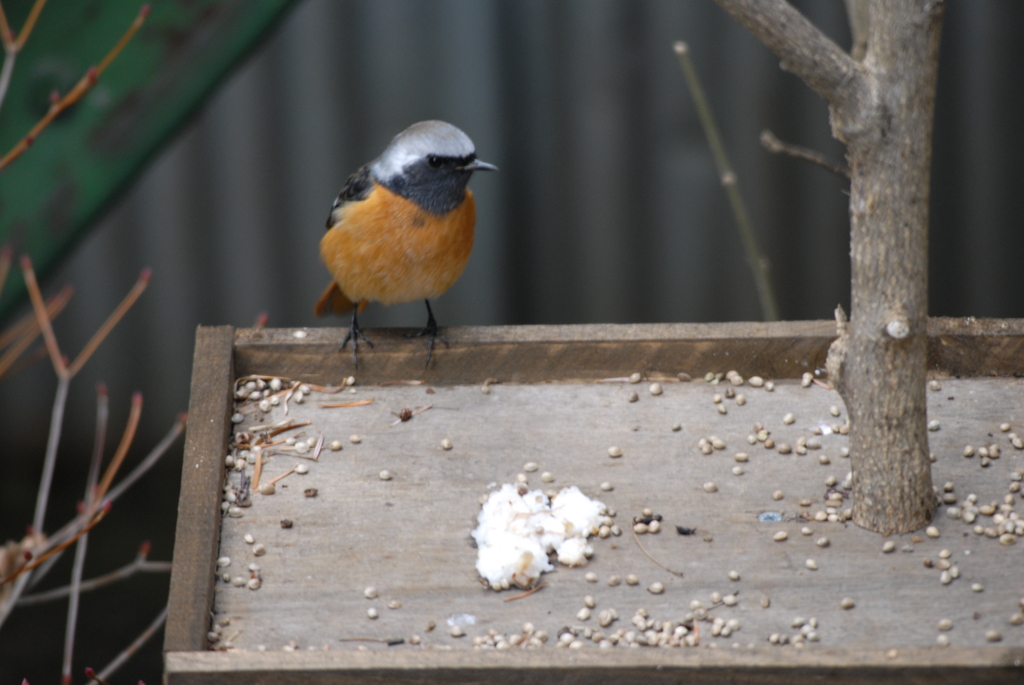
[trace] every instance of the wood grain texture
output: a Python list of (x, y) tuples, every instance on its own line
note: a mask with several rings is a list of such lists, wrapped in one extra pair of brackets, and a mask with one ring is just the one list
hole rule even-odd
[(169, 612), (165, 632), (164, 650), (169, 651), (204, 649), (213, 595), (213, 580), (209, 570), (215, 559), (220, 537), (220, 514), (219, 503), (232, 404), (231, 392), (233, 383), (232, 348), (234, 333), (230, 326), (197, 328), (190, 400), (182, 470), (182, 476), (169, 599)]
[(729, 683), (787, 685), (797, 682), (818, 682), (873, 685), (886, 682), (938, 685), (1020, 683), (1024, 653), (1020, 648), (993, 647), (985, 651), (952, 647), (944, 649), (924, 648), (901, 649), (894, 660), (881, 651), (850, 648), (833, 648), (799, 652), (724, 650), (547, 650), (540, 652), (399, 652), (211, 653), (167, 653), (166, 685), (250, 685), (255, 682), (295, 685), (386, 683), (487, 683), (498, 685), (529, 683), (538, 685), (611, 683), (636, 685), (691, 682), (713, 685)]
[[(424, 371), (426, 347), (422, 340), (407, 340), (402, 329), (368, 330), (376, 347), (362, 351), (358, 373), (352, 366), (350, 354), (337, 353), (346, 329), (239, 329), (236, 334), (236, 363), (239, 376), (255, 373), (278, 375), (324, 384), (355, 374), (363, 384), (403, 379), (419, 379), (442, 384), (480, 383), (489, 378), (518, 382), (537, 382), (620, 376), (637, 370), (673, 376), (682, 370), (698, 378), (708, 371), (736, 370), (744, 375), (759, 374), (767, 378), (794, 378), (824, 365), (828, 347), (837, 334), (834, 321), (796, 321), (767, 323), (663, 324), (462, 327), (441, 329), (451, 343), (449, 348), (439, 345), (430, 368)], [(934, 376), (971, 376), (1006, 375), (1024, 372), (1024, 320), (933, 318), (928, 321), (928, 372)]]

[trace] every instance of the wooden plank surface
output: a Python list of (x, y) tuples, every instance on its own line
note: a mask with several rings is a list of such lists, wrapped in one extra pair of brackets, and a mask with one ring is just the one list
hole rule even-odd
[[(570, 657), (552, 645), (560, 626), (596, 626), (596, 619), (576, 620), (586, 594), (595, 596), (597, 610), (614, 607), (621, 618), (608, 629), (629, 628), (633, 611), (643, 606), (654, 619), (680, 621), (695, 598), (710, 606), (710, 593), (738, 593), (738, 606), (712, 609), (714, 615), (741, 620), (741, 629), (728, 639), (711, 637), (704, 623), (701, 649), (649, 650), (689, 669), (708, 656), (711, 645), (749, 665), (824, 668), (830, 674), (861, 678), (879, 668), (893, 676), (909, 666), (945, 678), (975, 665), (1004, 666), (1024, 657), (1024, 628), (1007, 622), (1024, 593), (1024, 541), (1007, 547), (942, 514), (935, 522), (941, 537), (896, 536), (897, 551), (885, 555), (881, 537), (844, 523), (807, 522), (802, 514), (823, 510), (827, 475), (842, 481), (850, 467), (839, 451), (847, 439), (835, 433), (820, 436), (822, 447), (803, 456), (784, 455), (744, 441), (754, 421), (764, 422), (777, 442), (789, 442), (844, 421), (842, 402), (833, 391), (781, 380), (773, 392), (742, 385), (746, 405), (727, 398), (728, 415), (719, 415), (711, 398), (728, 386), (666, 382), (660, 397), (640, 385), (584, 383), (493, 385), (485, 396), (478, 385), (430, 386), (362, 386), (337, 394), (312, 393), (303, 404), (289, 403), (289, 416), (313, 422), (304, 435), (344, 440), (342, 452), (325, 451), (306, 475), (293, 474), (278, 483), (276, 495), (258, 496), (241, 518), (224, 518), (220, 554), (231, 558), (228, 574), (248, 576), (247, 564), (258, 563), (263, 585), (256, 592), (218, 581), (213, 613), (233, 647), (259, 655), (261, 648), (292, 660), (281, 648), (341, 650), (351, 656), (329, 657), (366, 679), (387, 677), (387, 668), (410, 668), (410, 678), (437, 678), (435, 648), (470, 652), (447, 663), (453, 668), (470, 667), (477, 676), (510, 658), (470, 649), (468, 641), (492, 628), (509, 635), (527, 620), (552, 634), (548, 644), (524, 662), (554, 678)], [(614, 508), (624, 529), (645, 505), (664, 516), (665, 532), (639, 538), (657, 560), (686, 574), (680, 579), (643, 556), (629, 534), (592, 542), (596, 553), (588, 566), (546, 574), (547, 588), (511, 603), (478, 584), (471, 538), (480, 495), (514, 478), (528, 460), (541, 465), (529, 478), (531, 486), (545, 489), (575, 485)], [(959, 499), (976, 492), (979, 504), (1003, 500), (1024, 460), (997, 427), (1004, 421), (1024, 433), (1024, 381), (1014, 378), (942, 380), (942, 391), (929, 393), (929, 413), (942, 427), (930, 435), (936, 484), (952, 481)], [(790, 623), (797, 616), (818, 618), (821, 641), (798, 649), (767, 644), (770, 633), (796, 634)], [(211, 682), (184, 676), (213, 663), (239, 665), (238, 656), (167, 657), (171, 682)], [(406, 637), (418, 634), (426, 647), (363, 645), (381, 656), (368, 658), (342, 637)], [(588, 657), (587, 664), (611, 664), (644, 670), (651, 664), (624, 647), (601, 651), (591, 643), (586, 651), (616, 654)], [(961, 455), (965, 444), (1000, 443), (1003, 455), (985, 468)], [(946, 548), (962, 574), (948, 586), (922, 559), (937, 561)], [(263, 481), (287, 470), (301, 460), (277, 453), (264, 466)], [(951, 641), (956, 650), (935, 648), (939, 618), (952, 619)], [(713, 433), (726, 441), (727, 449), (703, 455), (696, 441)], [(268, 414), (250, 413), (237, 428), (284, 418), (282, 405)], [(608, 587), (607, 576), (638, 574), (640, 585)], [(317, 404), (375, 398), (370, 406), (324, 409)], [(396, 426), (394, 413), (428, 404), (433, 407)], [(469, 637), (453, 638), (447, 633), (448, 620), (464, 623)], [(242, 670), (252, 676), (274, 663), (261, 656)], [(732, 475), (736, 451), (749, 452), (743, 475)], [(893, 648), (917, 660), (891, 662), (878, 657)], [(242, 537), (248, 533), (268, 548), (259, 558)], [(784, 516), (780, 523), (759, 523), (758, 515), (769, 510)], [(381, 598), (367, 601), (361, 592), (369, 584), (380, 588)], [(665, 584), (665, 594), (653, 595), (644, 589), (655, 580)], [(695, 536), (678, 536), (674, 525), (698, 528)], [(1000, 644), (986, 642), (986, 630), (1000, 630)], [(624, 457), (608, 458), (609, 445), (621, 446)], [(839, 600), (854, 597), (856, 608), (842, 611)], [(541, 471), (554, 473), (554, 484), (540, 483)], [(817, 661), (806, 653), (833, 654), (834, 660)], [(583, 580), (587, 570), (600, 575), (597, 585)], [(865, 666), (858, 672), (836, 668), (840, 663)], [(714, 480), (719, 491), (707, 494), (701, 485)], [(388, 482), (377, 477), (385, 467), (396, 475)], [(779, 529), (789, 533), (785, 543), (771, 539)], [(365, 617), (370, 605), (379, 609), (379, 620)], [(781, 421), (787, 411), (797, 416), (792, 426)], [(385, 607), (390, 598), (402, 601), (400, 610)], [(984, 678), (1005, 676), (1012, 671), (989, 671)], [(444, 437), (455, 444), (449, 452), (439, 446)], [(602, 480), (614, 483), (612, 492), (599, 490)], [(831, 540), (826, 548), (814, 544), (823, 534)], [(727, 571), (739, 570), (740, 581), (729, 581)], [(806, 569), (808, 558), (816, 559), (819, 570)]]
[(539, 685), (613, 683), (644, 685), (682, 682), (783, 685), (801, 682), (860, 683), (868, 685), (895, 680), (922, 685), (1020, 683), (1021, 649), (996, 646), (983, 651), (953, 647), (940, 650), (929, 648), (906, 648), (892, 657), (881, 651), (850, 648), (825, 648), (784, 653), (770, 650), (705, 650), (635, 649), (626, 651), (606, 650), (562, 650), (498, 652), (305, 652), (281, 653), (238, 652), (234, 653), (182, 652), (166, 654), (168, 685), (248, 685), (255, 682), (304, 685), (370, 683), (490, 683), (497, 685), (527, 683)]
[(220, 498), (226, 440), (230, 433), (232, 369), (233, 328), (223, 326), (197, 328), (187, 429), (183, 459), (181, 493), (179, 503), (164, 648), (168, 651), (204, 649), (213, 592), (213, 579), (209, 571), (216, 556), (220, 535)]
[[(512, 382), (537, 382), (614, 376), (637, 371), (674, 375), (680, 371), (702, 375), (709, 370), (729, 370), (775, 378), (794, 377), (823, 366), (829, 344), (835, 335), (835, 323), (828, 320), (766, 323), (660, 324), (468, 327), (443, 329), (451, 345), (447, 349), (440, 342), (429, 370), (424, 368), (426, 344), (422, 339), (407, 340), (402, 329), (368, 330), (375, 348), (362, 347), (359, 371), (353, 368), (349, 351), (336, 353), (345, 329), (241, 329), (236, 336), (236, 362), (238, 374), (263, 373), (328, 384), (356, 372), (363, 384), (399, 379), (420, 378), (439, 384), (478, 383), (489, 377)], [(1000, 320), (935, 318), (929, 320), (929, 368), (933, 374), (953, 376), (1009, 375), (1024, 372), (1024, 319)]]

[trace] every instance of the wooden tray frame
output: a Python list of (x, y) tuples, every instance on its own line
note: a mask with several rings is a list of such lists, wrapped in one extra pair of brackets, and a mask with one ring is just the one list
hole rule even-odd
[[(542, 650), (512, 654), (478, 650), (405, 652), (211, 652), (206, 649), (221, 521), (219, 505), (235, 378), (256, 372), (330, 385), (353, 373), (363, 385), (413, 378), (436, 384), (474, 384), (493, 379), (504, 382), (555, 382), (627, 375), (639, 369), (653, 377), (686, 371), (694, 375), (731, 369), (772, 378), (793, 378), (822, 367), (836, 328), (830, 321), (763, 323), (594, 325), (453, 328), (444, 331), (452, 346), (437, 350), (431, 369), (423, 370), (424, 350), (393, 329), (368, 331), (376, 346), (364, 352), (358, 372), (352, 370), (350, 354), (336, 351), (344, 329), (240, 329), (200, 326), (197, 331), (165, 643), (165, 682), (172, 683), (483, 682), (617, 682), (658, 683), (698, 679), (707, 683), (791, 683), (795, 677), (827, 679), (831, 682), (888, 682), (957, 683), (1024, 682), (1024, 648), (999, 646), (900, 649), (895, 657), (880, 649), (846, 648), (723, 650)], [(1024, 375), (1024, 320), (942, 319), (929, 319), (929, 374), (938, 377)]]

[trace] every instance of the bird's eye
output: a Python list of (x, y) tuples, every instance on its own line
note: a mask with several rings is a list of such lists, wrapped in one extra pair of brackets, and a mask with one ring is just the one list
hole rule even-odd
[(429, 155), (427, 158), (428, 164), (432, 167), (437, 168), (441, 166), (441, 160), (438, 156), (434, 155)]

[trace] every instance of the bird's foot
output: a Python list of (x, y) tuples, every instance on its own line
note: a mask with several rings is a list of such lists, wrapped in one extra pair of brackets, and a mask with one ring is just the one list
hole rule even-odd
[(420, 331), (404, 334), (408, 338), (429, 336), (428, 349), (428, 353), (426, 363), (428, 369), (436, 340), (439, 339), (444, 343), (446, 347), (450, 346), (448, 341), (439, 331), (428, 301), (426, 302), (428, 313), (428, 320), (426, 326)]
[(363, 333), (358, 324), (356, 313), (353, 312), (352, 320), (345, 337), (339, 347), (339, 351), (343, 350), (349, 341), (351, 340), (353, 344), (353, 359), (354, 367), (358, 369), (358, 343), (360, 338), (372, 348), (374, 343)]

